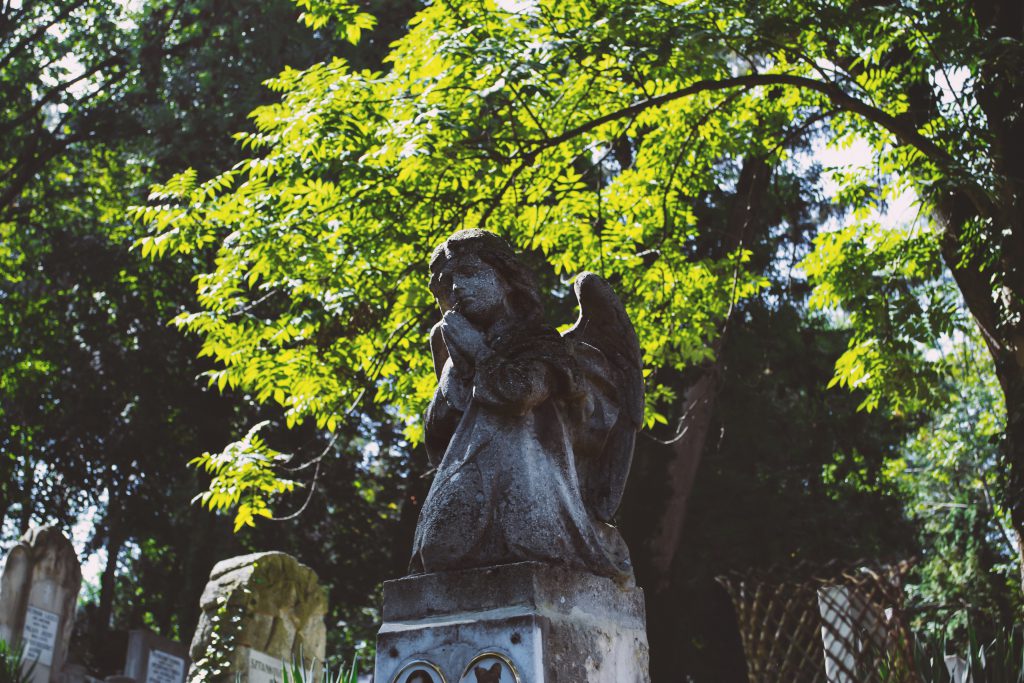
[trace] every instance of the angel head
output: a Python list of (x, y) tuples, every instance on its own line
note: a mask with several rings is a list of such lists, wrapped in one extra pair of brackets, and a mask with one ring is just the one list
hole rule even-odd
[(430, 263), (431, 278), (429, 287), (443, 311), (456, 310), (478, 326), (487, 327), (502, 319), (508, 319), (527, 324), (539, 322), (543, 316), (542, 304), (531, 273), (521, 264), (508, 244), (498, 235), (479, 229), (458, 231), (434, 250)]

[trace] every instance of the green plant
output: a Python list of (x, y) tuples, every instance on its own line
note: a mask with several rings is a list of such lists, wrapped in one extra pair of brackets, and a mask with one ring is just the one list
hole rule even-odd
[(947, 683), (950, 679), (944, 659), (946, 648), (946, 640), (933, 637), (920, 637), (915, 641), (914, 654), (914, 668), (921, 681), (929, 683)]
[[(222, 679), (230, 667), (230, 655), (233, 651), (240, 626), (244, 605), (231, 603), (229, 595), (218, 597), (218, 607), (215, 615), (211, 618), (212, 630), (207, 652), (192, 665), (188, 679), (189, 683), (209, 683)], [(244, 594), (250, 593), (249, 588), (242, 588)]]
[(13, 647), (0, 638), (0, 683), (31, 683), (37, 662), (35, 659), (25, 667), (24, 650), (21, 644)]
[(1019, 625), (998, 629), (992, 634), (981, 634), (969, 618), (966, 627), (966, 653), (959, 648), (945, 635), (917, 638), (915, 645), (915, 667), (922, 683), (947, 683), (950, 678), (945, 662), (946, 655), (957, 654), (963, 656), (967, 664), (967, 679), (973, 683), (1024, 683), (1024, 627)]
[[(354, 654), (349, 667), (341, 666), (333, 674), (328, 666), (324, 665), (321, 678), (319, 683), (358, 683), (358, 656)], [(312, 673), (312, 668), (308, 670), (302, 665), (301, 653), (298, 658), (293, 658), (290, 666), (283, 667), (283, 683), (318, 683)]]

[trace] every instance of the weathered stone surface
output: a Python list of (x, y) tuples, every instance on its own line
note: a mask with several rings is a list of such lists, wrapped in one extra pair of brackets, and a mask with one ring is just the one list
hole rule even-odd
[(444, 315), (430, 335), (438, 386), (425, 418), (425, 447), (437, 473), (420, 512), (411, 562), (413, 572), (438, 572), (534, 560), (571, 567), (620, 580), (633, 579), (627, 547), (611, 521), (621, 499), (630, 466), (636, 433), (642, 423), (644, 389), (639, 341), (622, 304), (605, 281), (593, 273), (583, 273), (574, 284), (581, 317), (563, 336), (543, 319), (543, 307), (531, 274), (499, 236), (480, 229), (456, 232), (433, 252), (430, 287)]
[(410, 664), (420, 660), (435, 665), (449, 681), (460, 681), (472, 661), (489, 652), (508, 660), (525, 683), (645, 683), (649, 681), (647, 644), (642, 591), (635, 587), (583, 572), (532, 562), (501, 566), (414, 576), (385, 583), (384, 623), (379, 633), (375, 677), (381, 683), (403, 683)]
[[(325, 657), (326, 633), (323, 619), (327, 608), (326, 592), (311, 569), (285, 553), (269, 552), (230, 558), (215, 565), (200, 601), (203, 612), (190, 648), (191, 657), (196, 664), (189, 676), (190, 682), (198, 679), (235, 682), (237, 673), (242, 683), (247, 683), (252, 651), (289, 663), (301, 655), (306, 667), (318, 667)], [(213, 675), (204, 664), (217, 655), (226, 661), (226, 668)]]
[(57, 683), (66, 658), (71, 635), (76, 603), (81, 584), (81, 571), (78, 558), (70, 541), (56, 526), (31, 528), (7, 554), (0, 580), (0, 638), (13, 643), (24, 642), (27, 653), (40, 658), (33, 675), (34, 683)]

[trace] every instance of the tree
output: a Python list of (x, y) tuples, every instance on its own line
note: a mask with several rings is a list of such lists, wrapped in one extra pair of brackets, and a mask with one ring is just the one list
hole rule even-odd
[(14, 227), (34, 206), (24, 193), (48, 164), (76, 145), (91, 140), (116, 137), (109, 114), (112, 104), (117, 102), (131, 84), (129, 63), (132, 50), (129, 34), (122, 26), (132, 18), (126, 8), (117, 2), (100, 0), (62, 0), (55, 2), (4, 3), (0, 21), (0, 76), (3, 86), (0, 104), (3, 142), (0, 146), (0, 234), (5, 245), (1, 253), (6, 259), (18, 256), (8, 241), (17, 242)]
[(1001, 502), (997, 492), (1005, 483), (1006, 471), (1001, 467), (1000, 436), (1005, 429), (1006, 413), (999, 385), (990, 367), (978, 361), (981, 339), (968, 337), (949, 349), (948, 408), (935, 414), (912, 431), (898, 456), (885, 463), (886, 478), (901, 488), (911, 517), (923, 531), (923, 547), (931, 549), (920, 561), (921, 582), (912, 588), (911, 602), (916, 605), (919, 629), (931, 631), (941, 639), (968, 641), (965, 631), (969, 623), (977, 632), (995, 634), (1017, 620), (1021, 607), (1021, 590), (1009, 511)]
[(881, 414), (857, 411), (858, 400), (847, 393), (826, 390), (826, 383), (849, 335), (806, 313), (798, 295), (781, 282), (764, 295), (742, 302), (718, 356), (721, 376), (696, 485), (690, 494), (679, 546), (664, 587), (655, 593), (656, 580), (663, 580), (646, 545), (661, 515), (659, 503), (667, 492), (665, 472), (672, 461), (672, 447), (641, 437), (631, 485), (622, 512), (625, 536), (634, 552), (638, 583), (645, 588), (652, 680), (678, 680), (684, 673), (695, 681), (748, 681), (733, 604), (716, 579), (729, 573), (781, 575), (794, 582), (828, 564), (892, 563), (921, 553), (912, 525), (904, 517), (903, 502), (885, 475), (887, 458), (894, 458), (904, 427)]
[[(427, 250), (453, 228), (488, 227), (537, 252), (563, 277), (590, 268), (622, 283), (651, 368), (680, 367), (712, 357), (718, 325), (736, 301), (758, 290), (761, 281), (745, 269), (743, 244), (718, 259), (692, 256), (699, 233), (691, 205), (702, 192), (735, 182), (742, 158), (779, 163), (806, 131), (820, 131), (838, 145), (860, 136), (871, 143), (871, 174), (847, 168), (836, 174), (835, 201), (853, 211), (845, 229), (821, 237), (808, 269), (818, 284), (817, 303), (844, 306), (855, 337), (837, 365), (837, 381), (867, 392), (866, 409), (883, 403), (907, 412), (930, 398), (936, 368), (925, 352), (965, 323), (940, 281), (949, 272), (989, 349), (1009, 412), (1003, 453), (1010, 476), (1001, 491), (1019, 535), (1024, 529), (1024, 367), (1022, 359), (1022, 158), (1021, 8), (1011, 0), (939, 2), (745, 3), (711, 0), (682, 3), (495, 3), (473, 0), (427, 6), (388, 57), (395, 67), (385, 75), (353, 70), (339, 59), (302, 71), (286, 70), (274, 83), (283, 100), (255, 112), (259, 133), (238, 136), (256, 155), (202, 184), (189, 172), (154, 190), (152, 203), (135, 214), (153, 230), (140, 247), (147, 255), (216, 247), (218, 266), (199, 280), (200, 310), (178, 317), (179, 325), (203, 336), (204, 351), (222, 364), (210, 379), (281, 404), (294, 422), (309, 418), (330, 430), (353, 404), (366, 397), (392, 403), (407, 416), (416, 415), (431, 382), (424, 341), (430, 306), (418, 269)], [(904, 187), (918, 193), (919, 221), (904, 228), (883, 227), (869, 212)], [(650, 422), (677, 398), (666, 385), (650, 390)]]
[[(274, 97), (258, 81), (290, 64), (308, 64), (337, 49), (338, 40), (297, 23), (299, 9), (288, 2), (154, 1), (135, 6), (89, 0), (63, 3), (24, 2), (4, 9), (0, 26), (0, 75), (6, 130), (0, 154), (0, 390), (0, 506), (8, 529), (25, 530), (31, 522), (52, 521), (70, 527), (84, 513), (97, 521), (87, 550), (106, 550), (107, 561), (89, 614), (91, 639), (82, 652), (103, 670), (102, 649), (111, 642), (107, 628), (145, 625), (187, 639), (198, 614), (198, 598), (213, 563), (228, 553), (257, 548), (255, 537), (232, 538), (230, 523), (211, 521), (188, 506), (205, 479), (184, 467), (190, 458), (225, 442), (248, 420), (276, 420), (279, 415), (236, 396), (223, 396), (193, 380), (210, 365), (197, 359), (198, 345), (165, 325), (191, 298), (193, 275), (206, 267), (205, 256), (164, 263), (145, 262), (129, 249), (138, 233), (125, 219), (126, 207), (140, 200), (148, 183), (184, 168), (182, 157), (209, 170), (226, 164), (234, 153), (225, 132), (244, 126), (247, 112)], [(351, 495), (351, 486), (330, 499), (325, 518), (343, 523), (353, 537), (390, 524), (391, 489), (382, 490), (379, 503)], [(282, 448), (328, 448), (323, 436), (297, 432), (276, 442)], [(381, 559), (368, 551), (350, 553), (338, 583)], [(352, 467), (339, 477), (373, 482), (373, 476)], [(343, 586), (336, 590), (350, 600), (342, 609), (357, 610), (349, 597), (359, 590)], [(119, 670), (123, 648), (109, 665), (109, 673)], [(357, 58), (379, 62), (370, 49)], [(293, 529), (295, 544), (310, 537)], [(265, 536), (273, 548), (288, 543)]]
[[(921, 553), (894, 486), (885, 476), (888, 458), (896, 458), (905, 426), (881, 414), (857, 411), (858, 399), (846, 392), (828, 391), (826, 383), (850, 336), (807, 308), (808, 282), (793, 274), (829, 209), (814, 192), (813, 178), (780, 167), (769, 176), (743, 240), (751, 255), (748, 267), (769, 279), (769, 287), (734, 306), (718, 339), (715, 362), (677, 372), (659, 372), (661, 379), (683, 388), (698, 387), (703, 394), (699, 408), (687, 401), (672, 429), (641, 435), (622, 515), (625, 538), (632, 549), (638, 583), (645, 588), (652, 677), (674, 680), (685, 674), (695, 681), (746, 681), (747, 674), (731, 599), (715, 579), (731, 572), (786, 573), (792, 580), (827, 563), (889, 562)], [(729, 231), (718, 228), (736, 220), (735, 194), (725, 192), (707, 196), (696, 206), (704, 246), (729, 239)], [(685, 467), (692, 483), (681, 502), (677, 496), (681, 489), (671, 473)], [(664, 523), (675, 506), (686, 516), (670, 527)], [(674, 527), (677, 539), (666, 539), (666, 529)], [(689, 435), (699, 427), (705, 434), (698, 440)]]
[[(127, 47), (117, 24), (127, 16), (117, 3), (97, 2), (89, 6), (83, 1), (54, 2), (5, 3), (0, 19), (0, 123), (3, 133), (0, 145), (0, 272), (3, 276), (4, 349), (1, 370), (5, 397), (3, 413), (12, 426), (5, 436), (22, 445), (37, 444), (40, 438), (34, 427), (43, 419), (32, 397), (43, 393), (39, 383), (50, 369), (43, 360), (24, 351), (8, 334), (19, 323), (34, 326), (34, 332), (46, 337), (55, 328), (42, 314), (43, 302), (35, 299), (40, 294), (21, 274), (32, 269), (37, 239), (25, 234), (50, 207), (40, 204), (40, 196), (27, 191), (35, 182), (51, 188), (61, 182), (40, 182), (40, 173), (75, 145), (96, 136), (104, 127), (103, 111), (122, 91)], [(21, 492), (15, 483), (16, 448), (4, 448), (1, 508), (5, 515)], [(12, 300), (20, 297), (27, 303), (25, 320), (14, 320)], [(33, 480), (35, 463), (31, 457), (23, 462), (26, 481)], [(64, 164), (54, 175), (68, 179), (73, 169)], [(22, 506), (20, 527), (27, 526), (30, 507)]]

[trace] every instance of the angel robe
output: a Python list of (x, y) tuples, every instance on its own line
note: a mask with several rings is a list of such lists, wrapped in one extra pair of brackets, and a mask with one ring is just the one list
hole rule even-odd
[[(628, 581), (632, 576), (628, 551), (617, 530), (588, 509), (584, 499), (587, 486), (599, 492), (603, 484), (580, 480), (600, 478), (607, 468), (585, 460), (600, 454), (576, 452), (588, 444), (604, 444), (620, 413), (614, 397), (615, 387), (608, 364), (598, 349), (563, 338), (552, 328), (538, 327), (510, 332), (492, 341), (493, 354), (478, 365), (462, 400), (445, 395), (442, 382), (428, 410), (426, 423), (428, 450), (435, 456), (443, 449), (436, 475), (422, 508), (414, 542), (411, 570), (431, 572), (502, 564), (530, 560), (564, 565)], [(450, 360), (446, 361), (445, 372), (452, 373)]]

